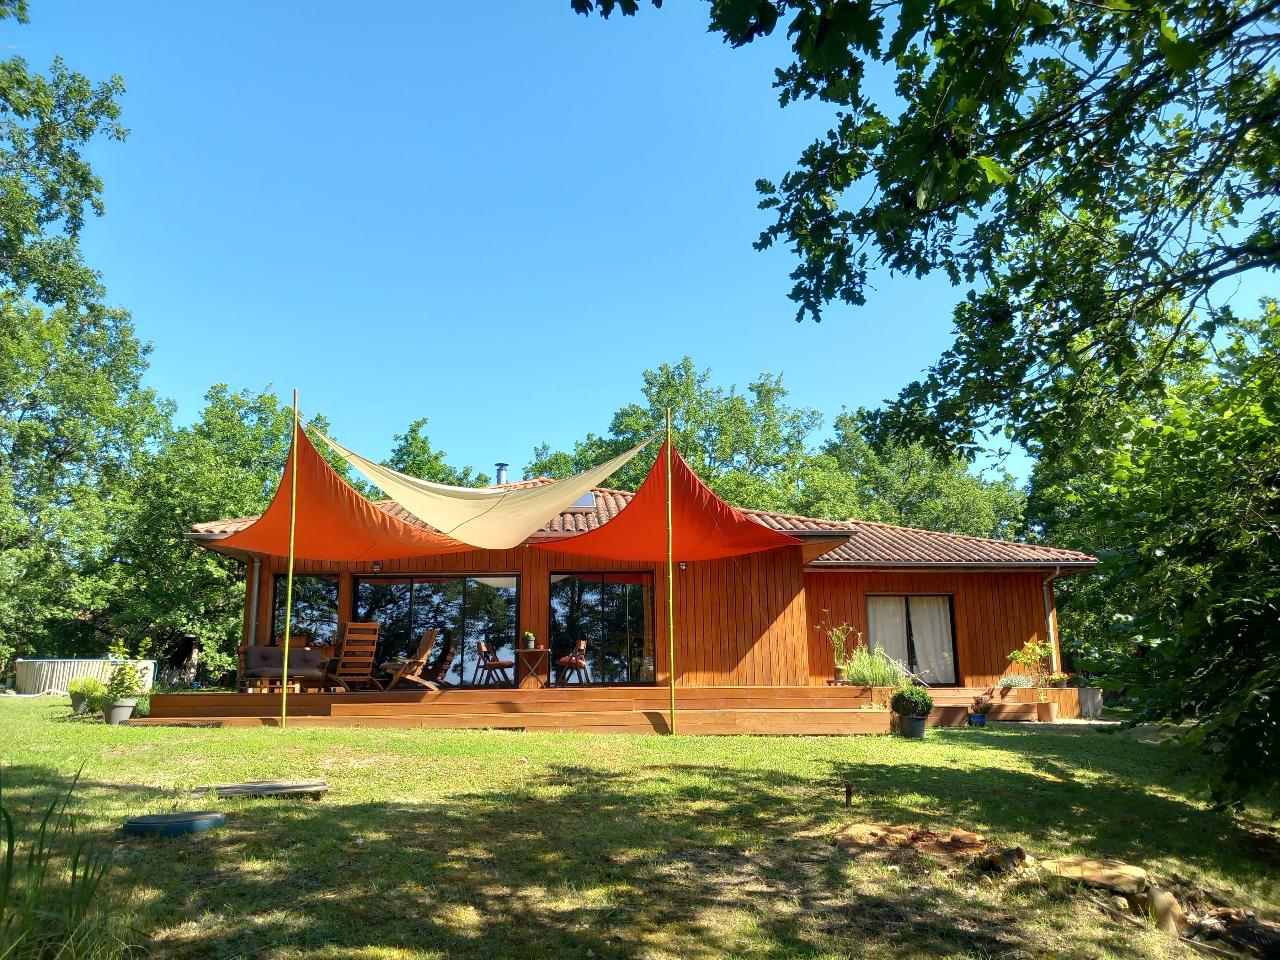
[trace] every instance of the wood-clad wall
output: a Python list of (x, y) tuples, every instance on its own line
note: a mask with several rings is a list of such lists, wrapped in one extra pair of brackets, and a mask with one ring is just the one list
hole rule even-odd
[[(718, 561), (694, 562), (674, 571), (674, 607), (677, 686), (806, 685), (810, 676), (807, 615), (801, 547), (793, 547)], [(613, 570), (646, 570), (654, 573), (655, 668), (659, 684), (667, 683), (665, 565), (598, 560), (524, 547), (503, 551), (477, 551), (427, 558), (383, 562), (380, 575), (503, 574), (519, 576), (520, 631), (529, 630), (544, 641), (549, 634), (549, 585), (552, 572), (599, 572)], [(351, 614), (354, 577), (374, 574), (370, 563), (298, 561), (297, 574), (330, 574), (339, 576), (339, 613), (343, 620)], [(267, 557), (261, 566), (256, 643), (270, 643), (274, 574), (285, 572), (285, 561)]]
[(976, 571), (972, 572), (921, 572), (903, 571), (809, 572), (805, 574), (806, 602), (808, 612), (810, 683), (823, 683), (833, 676), (832, 651), (824, 634), (816, 628), (823, 620), (836, 624), (847, 622), (866, 637), (867, 594), (948, 594), (953, 596), (957, 659), (957, 680), (964, 686), (989, 686), (1009, 669), (1008, 655), (1029, 640), (1039, 640), (1047, 636), (1043, 585), (1045, 572)]

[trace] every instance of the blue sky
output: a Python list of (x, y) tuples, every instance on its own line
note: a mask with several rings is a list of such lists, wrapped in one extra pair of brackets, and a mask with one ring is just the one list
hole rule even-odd
[(754, 179), (779, 176), (824, 122), (820, 106), (779, 107), (770, 80), (785, 51), (780, 39), (734, 51), (706, 32), (706, 6), (686, 2), (607, 22), (573, 16), (567, 0), (372, 5), (96, 3), (85, 0), (32, 0), (30, 26), (5, 25), (5, 47), (43, 68), (56, 53), (92, 78), (123, 75), (128, 141), (94, 145), (91, 156), (106, 185), (107, 214), (85, 230), (86, 257), (102, 271), (112, 301), (132, 311), (140, 334), (155, 345), (148, 383), (177, 402), (183, 420), (196, 416), (207, 386), (299, 388), (305, 412), (325, 412), (342, 442), (380, 458), (411, 419), (429, 416), (431, 438), (457, 464), (526, 463), (536, 442), (568, 447), (639, 395), (642, 370), (689, 354), (721, 383), (745, 385), (760, 371), (782, 372), (795, 403), (818, 407), (830, 420), (843, 406), (877, 405), (914, 377), (950, 343), (950, 310), (962, 293), (941, 279), (880, 276), (865, 308), (831, 307), (822, 325), (793, 323), (787, 251), (758, 254), (750, 245), (768, 219), (755, 206)]

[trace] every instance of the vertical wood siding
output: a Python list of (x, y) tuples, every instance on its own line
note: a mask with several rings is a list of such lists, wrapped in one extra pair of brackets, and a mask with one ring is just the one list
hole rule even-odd
[(804, 576), (809, 628), (809, 683), (820, 684), (833, 676), (833, 654), (824, 634), (815, 628), (824, 620), (836, 624), (847, 622), (867, 638), (866, 601), (867, 594), (951, 594), (954, 598), (958, 682), (965, 686), (988, 686), (1009, 670), (1008, 655), (1028, 641), (1047, 637), (1043, 590), (1043, 572), (993, 571), (955, 572), (870, 571), (846, 572), (807, 572)]
[[(802, 550), (799, 546), (717, 561), (695, 562), (674, 571), (674, 609), (678, 686), (798, 685), (808, 683), (811, 674)], [(549, 588), (551, 572), (597, 572), (613, 570), (644, 570), (654, 573), (655, 668), (659, 685), (667, 683), (665, 565), (598, 560), (523, 547), (502, 551), (476, 551), (436, 557), (383, 562), (380, 575), (503, 574), (519, 576), (520, 631), (530, 630), (543, 640), (549, 635)], [(354, 577), (373, 574), (371, 563), (298, 561), (296, 574), (336, 574), (339, 578), (339, 617), (344, 620), (350, 616)], [(273, 577), (286, 569), (284, 560), (266, 557), (261, 566), (257, 643), (269, 643), (273, 600)]]

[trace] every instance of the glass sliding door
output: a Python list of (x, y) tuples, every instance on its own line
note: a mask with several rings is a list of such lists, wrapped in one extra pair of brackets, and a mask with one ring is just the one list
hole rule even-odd
[(886, 655), (905, 666), (909, 665), (908, 631), (905, 605), (902, 597), (876, 597), (867, 597), (868, 628), (871, 647), (883, 650)]
[(355, 586), (356, 613), (353, 619), (358, 622), (377, 622), (380, 626), (376, 663), (382, 663), (391, 658), (411, 655), (417, 644), (412, 629), (412, 581), (407, 578), (357, 580)]
[(957, 683), (951, 597), (944, 595), (919, 595), (915, 596), (867, 596), (867, 620), (870, 646), (881, 650), (929, 684), (948, 685)]
[(379, 622), (379, 663), (394, 656), (414, 654), (425, 630), (435, 629), (437, 636), (430, 658), (448, 657), (450, 663), (440, 676), (444, 682), (457, 686), (470, 685), (475, 672), (480, 641), (490, 644), (504, 658), (509, 658), (515, 645), (518, 622), (518, 578), (514, 576), (452, 577), (374, 577), (356, 579), (353, 620)]
[(914, 672), (926, 682), (932, 684), (955, 684), (956, 676), (952, 631), (950, 596), (912, 596), (906, 599), (914, 651)]
[[(303, 639), (310, 644), (327, 645), (336, 643), (339, 619), (338, 600), (338, 578), (333, 576), (307, 575), (295, 575), (293, 585), (291, 623), (290, 630), (293, 640)], [(276, 645), (283, 643), (285, 625), (286, 575), (278, 574), (274, 578), (272, 626), (272, 642)]]
[(550, 589), (550, 642), (553, 662), (572, 651), (580, 641), (586, 641), (586, 659), (591, 681), (597, 683), (648, 684), (654, 682), (653, 575), (648, 572), (552, 574)]

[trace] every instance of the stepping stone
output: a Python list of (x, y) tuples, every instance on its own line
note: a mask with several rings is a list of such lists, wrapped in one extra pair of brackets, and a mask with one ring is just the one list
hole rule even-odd
[(293, 781), (257, 781), (227, 784), (218, 784), (196, 788), (189, 792), (193, 795), (206, 795), (212, 790), (219, 798), (240, 797), (300, 796), (316, 798), (328, 791), (327, 783), (323, 779)]
[(138, 816), (125, 821), (123, 827), (125, 834), (141, 836), (157, 836), (170, 837), (201, 832), (216, 827), (225, 826), (226, 818), (224, 814), (215, 812), (192, 812)]

